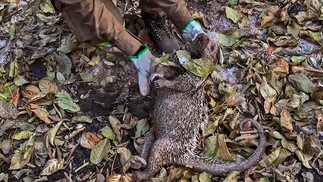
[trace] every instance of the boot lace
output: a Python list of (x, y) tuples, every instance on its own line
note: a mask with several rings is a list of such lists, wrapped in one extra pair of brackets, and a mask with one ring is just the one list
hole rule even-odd
[(160, 32), (158, 32), (158, 28), (156, 27), (160, 27), (161, 29), (161, 30), (165, 31), (167, 35), (169, 38), (173, 38), (172, 34), (169, 27), (169, 23), (166, 16), (165, 16), (162, 18), (157, 22), (156, 20), (151, 21), (151, 26), (154, 33), (157, 37), (158, 40), (162, 40), (162, 37), (160, 36)]

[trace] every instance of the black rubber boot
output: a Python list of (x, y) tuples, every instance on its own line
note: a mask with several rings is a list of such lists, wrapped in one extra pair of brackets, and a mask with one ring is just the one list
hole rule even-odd
[(150, 38), (154, 41), (158, 49), (158, 53), (171, 53), (176, 50), (180, 49), (180, 44), (179, 40), (175, 37), (173, 33), (170, 29), (170, 22), (167, 18), (166, 16), (162, 17), (153, 17), (155, 16), (149, 14), (142, 11), (141, 15), (144, 21), (149, 33)]

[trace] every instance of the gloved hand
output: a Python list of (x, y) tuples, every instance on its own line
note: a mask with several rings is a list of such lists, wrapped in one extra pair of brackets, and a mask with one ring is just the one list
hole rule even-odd
[(138, 73), (138, 79), (140, 91), (141, 95), (146, 96), (149, 94), (150, 90), (150, 83), (149, 79), (151, 74), (154, 73), (156, 64), (155, 61), (156, 58), (152, 55), (148, 47), (146, 46), (142, 46), (142, 48), (133, 56), (129, 56), (130, 59), (134, 64), (137, 69)]
[(192, 57), (198, 58), (203, 57), (208, 57), (214, 59), (216, 59), (217, 53), (219, 48), (217, 43), (214, 38), (213, 38), (208, 34), (205, 33), (200, 24), (200, 23), (195, 20), (190, 20), (187, 24), (182, 31), (182, 36), (184, 40), (189, 42), (191, 43), (189, 46), (189, 50), (191, 53)]

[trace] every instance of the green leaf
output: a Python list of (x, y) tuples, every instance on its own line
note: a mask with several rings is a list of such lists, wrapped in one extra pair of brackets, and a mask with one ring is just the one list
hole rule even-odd
[(211, 137), (207, 137), (205, 141), (204, 152), (207, 156), (211, 157), (215, 156), (215, 152), (217, 141), (217, 137), (215, 136), (209, 136)]
[(149, 124), (146, 119), (143, 119), (139, 120), (137, 125), (136, 126), (135, 138), (138, 138), (144, 135), (149, 129)]
[(226, 16), (230, 19), (235, 23), (237, 23), (243, 16), (244, 15), (237, 10), (233, 9), (228, 6), (226, 6)]
[(230, 36), (225, 35), (221, 33), (216, 33), (216, 39), (218, 42), (220, 44), (226, 47), (230, 47), (234, 45), (238, 40), (237, 38)]
[[(0, 181), (8, 182), (9, 180), (9, 174), (3, 173), (4, 172), (0, 173)], [(0, 19), (1, 21), (1, 17)]]
[(273, 152), (262, 159), (259, 163), (260, 166), (265, 168), (270, 166), (274, 166), (282, 163), (287, 157), (291, 155), (291, 152), (281, 147), (277, 147)]
[(52, 146), (53, 144), (54, 146), (55, 135), (56, 137), (57, 131), (58, 131), (60, 127), (63, 122), (63, 120), (61, 121), (55, 125), (52, 129), (50, 129), (48, 136), (49, 140)]
[(299, 160), (302, 162), (303, 166), (304, 166), (309, 169), (312, 169), (311, 165), (310, 165), (308, 160), (306, 160), (303, 152), (299, 150), (298, 151), (297, 149), (295, 153)]
[(21, 145), (18, 149), (14, 151), (14, 155), (12, 156), (11, 161), (10, 168), (8, 169), (13, 170), (20, 169), (26, 165), (27, 164), (28, 164), (31, 158), (33, 151), (34, 143), (35, 139), (35, 135), (32, 135), (29, 140), (28, 140), (22, 144)]
[(17, 76), (14, 81), (15, 85), (20, 86), (25, 85), (23, 84), (29, 83), (25, 78), (24, 76)]
[(178, 65), (177, 65), (173, 62), (171, 60), (171, 54), (166, 54), (160, 57), (156, 60), (156, 63), (159, 64), (166, 66), (171, 66), (178, 67)]
[(232, 6), (238, 4), (239, 0), (227, 0), (226, 3), (226, 5)]
[(52, 4), (49, 0), (47, 0), (43, 1), (40, 5), (40, 9), (45, 13), (51, 13), (51, 14), (55, 13), (55, 10)]
[(132, 157), (132, 155), (129, 149), (125, 148), (126, 147), (122, 147), (117, 149), (117, 153), (119, 154), (119, 158), (120, 162), (123, 167), (123, 172), (125, 172), (129, 169), (131, 165), (130, 161)]
[(115, 134), (112, 129), (108, 126), (106, 126), (101, 130), (101, 134), (105, 137), (112, 140), (115, 140)]
[(189, 52), (182, 50), (180, 50), (176, 52), (176, 54), (180, 62), (184, 68), (197, 76), (202, 77), (207, 76), (215, 69), (215, 65), (213, 63), (210, 59), (205, 57), (198, 59), (191, 59)]
[(80, 75), (83, 81), (86, 82), (94, 82), (94, 75), (91, 73), (85, 72), (81, 72)]
[(60, 72), (66, 75), (70, 75), (71, 74), (72, 62), (69, 57), (65, 54), (61, 52), (59, 52), (58, 56), (56, 53), (55, 58), (57, 63), (58, 69)]
[(8, 101), (10, 98), (12, 94), (16, 87), (13, 83), (6, 83), (1, 86), (0, 87), (0, 101)]
[(36, 129), (35, 126), (27, 122), (19, 122), (19, 128), (22, 130), (30, 131), (34, 131)]
[(237, 180), (239, 177), (240, 172), (238, 171), (233, 171), (228, 174), (223, 182), (230, 182), (239, 181)]
[(150, 180), (154, 181), (152, 182), (162, 182), (167, 181), (167, 172), (165, 168), (161, 168), (161, 169), (158, 175)]
[(22, 69), (22, 67), (20, 63), (19, 64), (17, 60), (14, 60), (14, 61), (10, 63), (9, 78), (15, 78), (21, 73)]
[(117, 141), (121, 141), (121, 135), (120, 131), (121, 127), (121, 123), (117, 118), (113, 116), (109, 116), (108, 119), (111, 125), (112, 129), (116, 135), (116, 137)]
[(64, 92), (58, 92), (56, 95), (56, 96), (58, 99), (58, 106), (65, 110), (66, 110), (73, 113), (75, 112), (79, 112), (80, 111), (80, 107), (75, 103), (74, 102), (70, 96), (67, 92), (63, 91)]
[(272, 88), (273, 87), (268, 84), (266, 79), (264, 78), (260, 86), (260, 89), (259, 90), (261, 94), (264, 99), (274, 97), (278, 96), (277, 95), (277, 94), (276, 90)]
[(10, 40), (13, 40), (15, 38), (16, 28), (15, 24), (13, 23), (12, 22), (9, 26), (9, 34)]
[(8, 119), (12, 118), (12, 117), (18, 113), (18, 111), (13, 104), (8, 102), (0, 101), (0, 114), (1, 118)]
[(292, 56), (291, 59), (292, 62), (295, 63), (300, 63), (306, 60), (306, 57), (304, 56)]
[(92, 123), (93, 121), (90, 117), (86, 116), (82, 115), (84, 116), (75, 116), (70, 120), (74, 123)]
[(299, 74), (290, 75), (288, 78), (288, 80), (293, 86), (296, 90), (302, 91), (306, 93), (312, 93), (314, 88), (314, 84), (312, 82), (307, 76), (302, 73), (297, 73)]
[(308, 31), (308, 36), (314, 40), (322, 46), (323, 46), (323, 39), (322, 32), (316, 32)]
[(12, 138), (15, 140), (19, 140), (26, 139), (30, 138), (32, 136), (33, 132), (27, 131), (21, 131), (21, 132), (14, 134)]
[(90, 161), (94, 164), (99, 164), (108, 154), (110, 150), (111, 146), (109, 141), (107, 138), (101, 141), (92, 148), (90, 156)]
[(212, 182), (212, 178), (211, 180), (212, 175), (206, 172), (202, 172), (199, 176), (199, 181), (204, 182)]

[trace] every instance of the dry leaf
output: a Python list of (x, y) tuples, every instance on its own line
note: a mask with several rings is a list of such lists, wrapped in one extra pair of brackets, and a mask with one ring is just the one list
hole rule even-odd
[(48, 138), (50, 142), (51, 145), (54, 145), (55, 135), (56, 137), (57, 132), (62, 124), (64, 120), (63, 120), (59, 122), (53, 127), (53, 128), (49, 130), (48, 134)]
[(13, 104), (8, 102), (0, 101), (0, 114), (1, 118), (6, 119), (13, 118), (18, 112), (18, 111), (14, 106)]
[(30, 105), (31, 110), (36, 116), (47, 124), (50, 124), (51, 122), (51, 121), (48, 117), (48, 111), (47, 113), (46, 109), (42, 108), (35, 104), (30, 103), (29, 105)]
[(119, 148), (117, 149), (117, 153), (118, 153), (120, 157), (119, 157), (123, 170), (123, 172), (127, 172), (127, 171), (131, 166), (131, 162), (130, 160), (132, 156), (131, 152), (126, 148), (124, 147)]
[(222, 134), (217, 134), (217, 138), (218, 144), (217, 146), (219, 147), (217, 150), (217, 156), (220, 156), (221, 158), (221, 159), (230, 161), (234, 161), (235, 160), (234, 156), (231, 155), (227, 147), (227, 145), (225, 141), (225, 136)]
[(19, 87), (15, 89), (12, 95), (10, 102), (16, 107), (18, 106), (18, 104), (20, 96), (20, 91)]
[(90, 156), (90, 161), (94, 164), (98, 164), (107, 156), (109, 152), (111, 147), (110, 143), (108, 139), (103, 139), (92, 148)]
[(20, 169), (29, 163), (30, 160), (33, 153), (33, 149), (35, 137), (35, 135), (32, 135), (29, 140), (28, 140), (22, 144), (21, 145), (17, 150), (15, 150), (14, 154), (11, 159), (10, 170), (13, 170)]
[(283, 109), (281, 113), (279, 114), (281, 115), (280, 118), (280, 124), (283, 130), (286, 130), (290, 132), (293, 131), (292, 119), (289, 113), (286, 109)]
[(30, 99), (34, 96), (40, 92), (39, 88), (33, 85), (30, 85), (26, 86), (24, 90), (22, 92), (23, 97), (25, 97), (29, 99)]
[(91, 149), (100, 141), (102, 140), (96, 135), (97, 134), (86, 132), (88, 133), (83, 133), (81, 138), (80, 141), (80, 145), (85, 148), (90, 149)]
[(47, 176), (52, 174), (63, 168), (64, 164), (64, 160), (59, 161), (58, 159), (51, 159), (49, 160), (48, 160), (44, 168), (41, 172), (40, 175), (42, 175), (43, 177), (43, 175)]
[(47, 80), (40, 80), (39, 84), (39, 88), (41, 91), (42, 92), (46, 94), (48, 93), (55, 94), (58, 92), (58, 88), (55, 82)]
[(9, 139), (5, 139), (1, 142), (1, 146), (0, 147), (4, 155), (5, 154), (6, 155), (11, 151), (12, 147), (12, 141)]
[(33, 132), (27, 131), (22, 131), (18, 133), (17, 133), (12, 136), (12, 139), (17, 140), (27, 139), (31, 137), (33, 134)]

